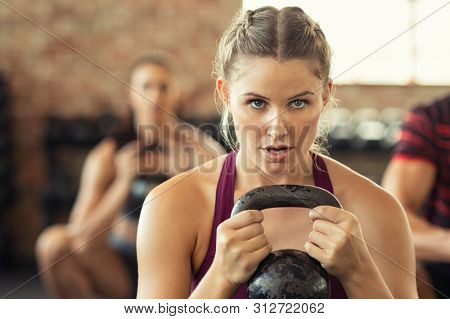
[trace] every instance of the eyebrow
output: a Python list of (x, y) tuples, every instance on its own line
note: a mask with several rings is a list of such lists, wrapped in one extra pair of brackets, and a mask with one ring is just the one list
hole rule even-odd
[[(288, 100), (289, 100), (300, 97), (307, 95), (314, 95), (314, 93), (310, 91), (307, 90), (307, 91), (302, 92), (293, 96), (288, 98)], [(247, 92), (247, 93), (242, 94), (242, 96), (253, 96), (270, 101), (270, 99), (259, 94), (251, 92)]]

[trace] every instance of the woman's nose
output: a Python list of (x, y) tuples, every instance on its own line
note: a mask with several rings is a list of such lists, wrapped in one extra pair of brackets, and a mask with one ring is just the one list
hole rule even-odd
[(148, 97), (152, 102), (157, 103), (161, 100), (161, 98), (162, 94), (161, 94), (160, 90), (156, 89), (149, 90)]
[(285, 115), (282, 110), (277, 112), (273, 112), (269, 115), (270, 119), (268, 120), (267, 127), (267, 134), (274, 139), (278, 139), (282, 138), (287, 135), (288, 131), (284, 118), (286, 114)]

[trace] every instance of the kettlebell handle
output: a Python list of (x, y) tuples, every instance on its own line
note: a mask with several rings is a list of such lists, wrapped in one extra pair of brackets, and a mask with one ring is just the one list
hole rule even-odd
[(323, 205), (332, 206), (338, 208), (342, 208), (342, 206), (336, 197), (326, 190), (315, 186), (297, 185), (278, 185), (264, 186), (253, 189), (246, 193), (237, 200), (232, 210), (231, 217), (245, 210), (261, 210), (269, 208), (286, 207), (297, 207), (312, 208)]

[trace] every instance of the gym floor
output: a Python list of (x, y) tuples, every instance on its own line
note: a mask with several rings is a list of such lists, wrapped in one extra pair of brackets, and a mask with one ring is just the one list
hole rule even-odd
[(0, 270), (0, 298), (21, 299), (47, 299), (49, 297), (41, 283), (41, 282), (38, 276), (31, 280), (30, 279), (37, 275), (37, 270), (32, 267), (28, 267), (26, 268), (22, 268), (11, 270)]

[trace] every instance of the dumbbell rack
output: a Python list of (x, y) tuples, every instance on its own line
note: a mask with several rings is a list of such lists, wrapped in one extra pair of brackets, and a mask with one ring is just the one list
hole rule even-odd
[(353, 111), (340, 106), (336, 111), (333, 120), (333, 126), (330, 132), (328, 140), (331, 156), (341, 162), (349, 166), (353, 169), (377, 183), (381, 182), (382, 175), (389, 161), (392, 150), (395, 145), (397, 137), (397, 132), (399, 132), (404, 112), (403, 108), (396, 108), (390, 107), (382, 109), (364, 108), (362, 107)]
[(106, 113), (98, 118), (88, 118), (84, 117), (64, 118), (57, 116), (48, 116), (44, 137), (44, 142), (46, 154), (47, 177), (47, 181), (42, 194), (42, 203), (45, 214), (45, 219), (44, 226), (48, 226), (58, 222), (66, 222), (74, 202), (79, 185), (79, 179), (83, 163), (89, 151), (102, 140), (105, 136), (115, 136), (118, 132), (118, 124), (119, 120), (111, 113)]
[[(14, 199), (13, 174), (13, 167), (12, 144), (10, 130), (9, 110), (8, 108), (10, 100), (10, 93), (7, 82), (5, 77), (0, 72), (0, 218), (6, 215), (8, 209), (11, 205)], [(9, 247), (10, 247), (7, 233), (1, 221), (0, 223), (0, 266), (7, 266), (5, 263), (10, 260), (9, 255)]]

